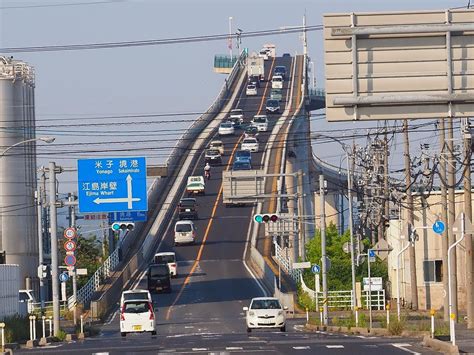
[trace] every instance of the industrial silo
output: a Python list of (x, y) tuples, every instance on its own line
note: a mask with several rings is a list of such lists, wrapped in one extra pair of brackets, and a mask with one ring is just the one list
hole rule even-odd
[(21, 287), (31, 287), (37, 291), (38, 247), (36, 225), (36, 213), (34, 193), (36, 189), (36, 155), (35, 134), (34, 75), (33, 68), (26, 63), (7, 57), (0, 56), (0, 250), (6, 251), (6, 264), (20, 264), (21, 279), (20, 283)]

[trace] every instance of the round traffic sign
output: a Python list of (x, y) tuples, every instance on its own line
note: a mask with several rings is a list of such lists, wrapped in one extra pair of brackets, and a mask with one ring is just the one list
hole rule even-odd
[(64, 272), (59, 275), (60, 282), (67, 282), (69, 278), (69, 276), (67, 272)]
[(314, 274), (319, 273), (320, 273), (320, 266), (316, 264), (314, 264), (313, 266), (312, 264), (311, 270)]
[(64, 247), (66, 251), (75, 251), (76, 247), (76, 244), (73, 240), (69, 240), (64, 243)]
[(442, 234), (445, 230), (445, 225), (443, 221), (439, 220), (438, 220), (433, 224), (432, 228), (434, 232), (438, 234)]
[(343, 251), (346, 253), (350, 253), (350, 249), (351, 245), (350, 242), (345, 242), (343, 245)]
[(72, 227), (71, 227), (64, 229), (64, 237), (68, 239), (72, 239), (76, 237), (76, 229)]
[(65, 264), (68, 266), (74, 266), (76, 263), (76, 257), (73, 255), (66, 255), (66, 257), (64, 259)]

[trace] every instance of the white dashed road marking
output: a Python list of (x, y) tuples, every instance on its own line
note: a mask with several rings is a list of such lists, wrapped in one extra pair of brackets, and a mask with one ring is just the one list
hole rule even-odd
[(341, 349), (345, 347), (342, 345), (326, 345), (327, 348), (332, 349)]
[(226, 347), (226, 350), (230, 351), (237, 350), (243, 350), (243, 348), (241, 347)]
[(310, 348), (310, 346), (293, 346), (293, 349), (296, 350), (309, 350)]
[(192, 348), (192, 351), (207, 351), (210, 349), (206, 348)]

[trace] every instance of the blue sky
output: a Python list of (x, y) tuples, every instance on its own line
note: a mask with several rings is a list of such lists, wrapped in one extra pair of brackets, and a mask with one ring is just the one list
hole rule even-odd
[[(113, 115), (203, 112), (212, 104), (226, 76), (213, 73), (212, 67), (214, 54), (228, 53), (227, 42), (223, 40), (185, 44), (62, 52), (21, 53), (14, 57), (30, 63), (36, 69), (36, 112), (39, 135), (53, 135), (58, 138), (53, 146), (42, 146), (38, 151), (45, 154), (60, 153), (53, 156), (43, 156), (40, 160), (41, 165), (54, 158), (60, 165), (75, 167), (76, 149), (100, 151), (88, 156), (108, 155), (101, 150), (120, 147), (141, 147), (152, 163), (164, 162), (169, 148), (157, 153), (145, 149), (158, 146), (170, 147), (190, 122), (175, 122), (156, 125), (146, 124), (132, 124), (134, 119), (99, 119), (110, 124), (106, 127), (86, 127), (84, 123), (99, 122), (85, 118)], [(0, 48), (45, 45), (73, 44), (169, 38), (228, 33), (229, 17), (232, 16), (233, 29), (240, 28), (245, 32), (301, 25), (303, 16), (306, 11), (308, 25), (322, 24), (323, 13), (421, 10), (442, 9), (467, 5), (467, 0), (400, 0), (396, 1), (376, 0), (343, 1), (259, 0), (203, 0), (120, 0), (116, 1), (86, 0), (0, 0)], [(257, 51), (263, 43), (276, 43), (277, 52), (303, 53), (299, 33), (275, 36), (244, 38), (242, 46)], [(308, 33), (309, 55), (315, 63), (318, 86), (324, 81), (321, 31)], [(312, 129), (355, 129), (354, 123), (333, 124), (317, 120)], [(62, 192), (75, 191), (74, 176), (66, 174), (60, 177)], [(141, 142), (154, 137), (160, 129), (170, 129), (169, 142)], [(342, 150), (337, 148), (335, 152), (320, 156), (339, 163)], [(68, 127), (49, 127), (53, 124), (73, 124), (80, 125)], [(401, 148), (391, 157), (397, 165), (396, 156), (401, 156)], [(128, 144), (110, 143), (135, 140), (139, 143)], [(133, 136), (126, 135), (129, 130), (136, 130)], [(174, 117), (162, 117), (166, 121), (173, 121)], [(191, 115), (184, 118), (191, 120), (198, 116)], [(85, 5), (88, 1), (96, 4)], [(125, 125), (117, 126), (122, 121)]]

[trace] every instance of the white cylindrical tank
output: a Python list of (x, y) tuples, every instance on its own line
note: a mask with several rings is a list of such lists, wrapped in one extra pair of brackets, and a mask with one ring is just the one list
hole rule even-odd
[(26, 278), (35, 281), (37, 277), (38, 255), (38, 249), (36, 225), (36, 212), (34, 194), (36, 187), (36, 147), (35, 142), (21, 143), (35, 138), (34, 89), (34, 75), (32, 67), (23, 62), (0, 56), (0, 200), (0, 250), (5, 250), (7, 264), (20, 264), (21, 287), (30, 286), (36, 288), (35, 282), (27, 285)]

